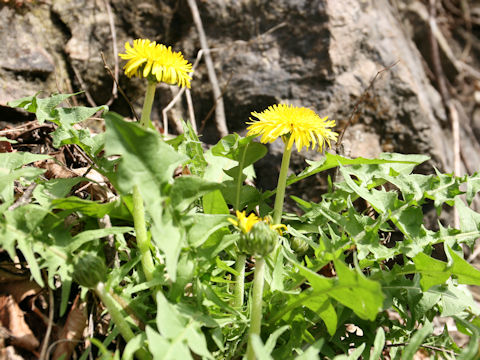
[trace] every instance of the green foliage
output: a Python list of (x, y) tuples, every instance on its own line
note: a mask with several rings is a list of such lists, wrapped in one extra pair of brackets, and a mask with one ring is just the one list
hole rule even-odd
[[(114, 235), (120, 267), (107, 267), (106, 284), (146, 326), (133, 329), (135, 336), (122, 350), (124, 358), (130, 358), (141, 349), (150, 351), (154, 359), (241, 359), (246, 349), (250, 311), (248, 307), (233, 308), (233, 278), (239, 274), (234, 268), (240, 236), (228, 221), (231, 210), (259, 209), (262, 216), (270, 212), (272, 191), (264, 192), (244, 183), (246, 178), (254, 179), (253, 165), (266, 154), (265, 146), (236, 134), (226, 136), (209, 150), (204, 151), (199, 139), (187, 124), (183, 135), (167, 142), (158, 133), (122, 119), (119, 115), (109, 112), (105, 115), (106, 133), (93, 136), (73, 125), (107, 108), (59, 107), (70, 95), (56, 95), (43, 99), (33, 96), (9, 103), (36, 114), (39, 122), (50, 121), (57, 125), (53, 137), (55, 146), (77, 145), (91, 158), (94, 169), (107, 177), (114, 189), (116, 199), (105, 203), (73, 196), (72, 188), (89, 179), (81, 178), (47, 180), (42, 176), (43, 170), (30, 165), (49, 156), (18, 152), (0, 154), (0, 245), (12, 259), (21, 258), (37, 283), (55, 288), (59, 280), (62, 284), (59, 314), (64, 314), (67, 308), (76, 258), (83, 252), (103, 254), (106, 236)], [(435, 347), (457, 354), (458, 358), (471, 359), (478, 354), (480, 311), (465, 285), (480, 285), (480, 272), (464, 260), (461, 246), (473, 246), (480, 233), (480, 215), (469, 207), (480, 188), (478, 174), (461, 177), (437, 172), (431, 175), (414, 174), (414, 167), (428, 160), (424, 155), (383, 154), (377, 159), (351, 159), (327, 153), (322, 161), (309, 162), (307, 169), (288, 178), (289, 185), (328, 169), (338, 168), (337, 179), (317, 203), (292, 196), (301, 212), (284, 216), (285, 231), (269, 254), (265, 254), (266, 266), (262, 334), (251, 339), (257, 359), (379, 359), (385, 353), (396, 359), (410, 359), (421, 347), (435, 356)], [(146, 281), (135, 242), (132, 215), (132, 188), (137, 186), (145, 202), (146, 219), (155, 269), (153, 280)], [(460, 349), (447, 333), (434, 335), (432, 323), (435, 316), (455, 316), (457, 327), (472, 339), (464, 349)], [(425, 221), (426, 216), (450, 214), (454, 206), (460, 215), (460, 225), (457, 230), (440, 221), (433, 225)], [(108, 338), (91, 340), (105, 357), (113, 356), (113, 341), (118, 335), (115, 328)], [(26, 187), (37, 184), (29, 203), (15, 206), (15, 186)], [(97, 221), (106, 215), (110, 216), (112, 227), (102, 228)], [(251, 293), (251, 281), (247, 270), (246, 294)], [(189, 169), (183, 176), (174, 176), (175, 169)]]

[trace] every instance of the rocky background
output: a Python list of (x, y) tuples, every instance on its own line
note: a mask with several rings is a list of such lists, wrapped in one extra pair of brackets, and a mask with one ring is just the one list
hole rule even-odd
[[(461, 145), (461, 172), (474, 173), (480, 163), (480, 2), (467, 0), (197, 0), (223, 98), (228, 130), (243, 133), (251, 111), (261, 111), (271, 104), (283, 102), (312, 108), (321, 115), (338, 120), (338, 132), (346, 128), (342, 144), (337, 150), (349, 156), (373, 157), (384, 151), (429, 154), (433, 159), (421, 171), (432, 171), (432, 165), (443, 171), (452, 171), (454, 155), (451, 120), (447, 105), (452, 103), (459, 120)], [(124, 42), (139, 38), (147, 38), (172, 46), (193, 63), (200, 49), (199, 37), (187, 0), (60, 0), (40, 1), (0, 0), (0, 126), (14, 125), (28, 119), (27, 115), (14, 111), (6, 105), (8, 101), (37, 93), (86, 91), (73, 99), (78, 103), (109, 104), (111, 109), (132, 118), (127, 101), (120, 95), (112, 94), (113, 81), (102, 60), (101, 52), (135, 108), (140, 112), (144, 93), (144, 82), (138, 79), (127, 80), (121, 68), (124, 62), (116, 55), (124, 50)], [(208, 117), (215, 102), (203, 59), (196, 68), (191, 91), (197, 124), (206, 143), (215, 143), (219, 137), (213, 116)], [(259, 185), (265, 189), (275, 186), (275, 169), (282, 144), (270, 145), (270, 153), (257, 169)], [(151, 117), (161, 126), (162, 110), (174, 95), (175, 88), (160, 84)], [(184, 98), (170, 113), (172, 128), (179, 118), (188, 119)], [(304, 168), (304, 158), (319, 159), (317, 152), (295, 154), (292, 165), (292, 171)], [(439, 54), (432, 53), (432, 39), (438, 43)], [(314, 191), (318, 188), (314, 179), (305, 186)], [(431, 32), (433, 22), (437, 29), (436, 33)]]

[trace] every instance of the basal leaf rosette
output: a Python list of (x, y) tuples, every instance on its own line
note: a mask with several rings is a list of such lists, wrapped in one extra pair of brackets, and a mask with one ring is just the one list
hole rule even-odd
[(317, 147), (318, 151), (322, 151), (326, 143), (330, 147), (330, 141), (337, 139), (338, 134), (330, 129), (335, 126), (335, 120), (327, 120), (329, 117), (320, 118), (312, 109), (301, 107), (296, 107), (292, 105), (280, 104), (269, 106), (265, 111), (259, 113), (255, 112), (250, 113), (258, 120), (250, 118), (247, 136), (254, 135), (261, 135), (261, 143), (271, 143), (281, 136), (284, 141), (287, 149), (291, 149), (294, 143), (300, 152), (304, 147), (309, 148), (313, 148)]
[(192, 70), (192, 64), (185, 60), (181, 52), (174, 52), (171, 48), (147, 39), (135, 39), (132, 47), (128, 41), (125, 45), (125, 49), (126, 53), (118, 55), (123, 59), (128, 61), (124, 67), (125, 73), (128, 77), (136, 76), (146, 78), (151, 81), (162, 82), (169, 84), (190, 88), (190, 83), (191, 77), (189, 74)]

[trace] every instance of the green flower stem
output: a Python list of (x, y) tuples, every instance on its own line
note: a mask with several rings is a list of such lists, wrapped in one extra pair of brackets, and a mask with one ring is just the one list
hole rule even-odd
[[(105, 288), (104, 282), (99, 282), (93, 289), (98, 296), (106, 307), (110, 315), (112, 320), (116, 326), (122, 336), (126, 342), (131, 341), (135, 336), (128, 323), (125, 319), (119, 308), (119, 305)], [(142, 360), (151, 359), (150, 355), (145, 349), (141, 348), (142, 349), (137, 350), (135, 354), (138, 359)]]
[(152, 256), (150, 250), (150, 242), (148, 238), (144, 214), (144, 208), (143, 199), (141, 195), (137, 184), (133, 189), (133, 213), (134, 225), (136, 236), (137, 245), (141, 254), (141, 261), (144, 273), (147, 281), (153, 280), (154, 265)]
[(157, 83), (153, 81), (148, 81), (142, 112), (140, 121), (140, 125), (146, 129), (150, 128), (154, 128), (150, 118), (151, 111), (153, 103), (156, 87)]
[(244, 299), (244, 286), (245, 274), (245, 270), (246, 254), (238, 254), (236, 261), (235, 270), (240, 274), (236, 278), (235, 286), (234, 291), (234, 307), (239, 308), (243, 307)]
[(251, 319), (250, 324), (249, 337), (247, 349), (247, 360), (255, 360), (255, 355), (251, 341), (252, 334), (260, 335), (262, 316), (263, 291), (264, 285), (265, 259), (256, 255), (255, 260), (255, 266), (253, 288), (252, 300)]
[(277, 190), (274, 207), (273, 224), (280, 224), (282, 216), (284, 200), (286, 184), (288, 170), (289, 168), (290, 159), (293, 147), (293, 145), (289, 150), (285, 146), (285, 150), (283, 154), (281, 167), (277, 186)]

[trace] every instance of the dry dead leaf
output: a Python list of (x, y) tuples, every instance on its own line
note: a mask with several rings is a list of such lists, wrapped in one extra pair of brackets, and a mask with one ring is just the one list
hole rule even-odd
[(34, 295), (38, 293), (42, 289), (36, 282), (26, 279), (19, 281), (11, 281), (3, 283), (0, 292), (1, 293), (12, 295), (15, 301), (18, 303), (22, 302), (26, 297)]
[(74, 349), (82, 339), (84, 331), (87, 325), (86, 303), (81, 301), (78, 294), (68, 314), (67, 320), (63, 328), (59, 338), (59, 342), (52, 357), (53, 360), (58, 360), (62, 355), (65, 360), (70, 359)]
[(39, 342), (34, 335), (25, 321), (23, 312), (15, 301), (12, 295), (0, 295), (0, 325), (6, 328), (10, 333), (10, 342), (11, 344), (22, 348), (31, 351), (35, 350), (39, 346)]

